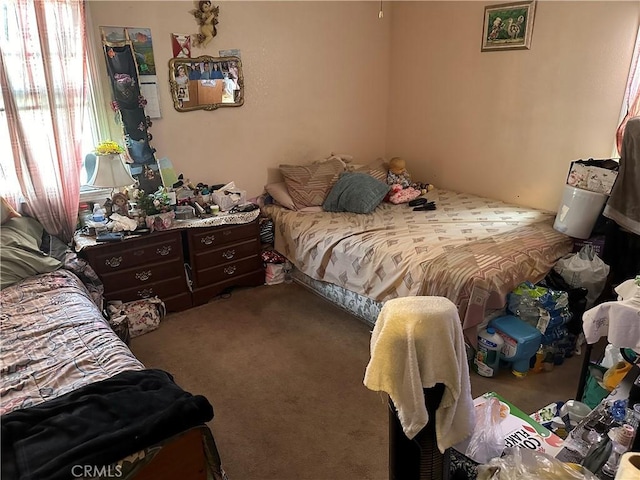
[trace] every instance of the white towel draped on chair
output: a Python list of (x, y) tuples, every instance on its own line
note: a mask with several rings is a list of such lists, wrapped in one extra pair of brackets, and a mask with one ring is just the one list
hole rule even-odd
[(473, 431), (475, 424), (474, 410), (464, 340), (457, 309), (451, 301), (443, 297), (427, 296), (413, 296), (389, 300), (384, 305), (377, 320), (372, 334), (370, 359), (365, 372), (364, 383), (370, 390), (386, 392), (395, 406), (405, 435), (410, 439), (414, 438), (425, 426), (429, 420), (424, 397), (423, 389), (432, 387), (441, 382), (446, 387), (436, 414), (435, 424), (438, 447), (441, 452), (467, 438)]

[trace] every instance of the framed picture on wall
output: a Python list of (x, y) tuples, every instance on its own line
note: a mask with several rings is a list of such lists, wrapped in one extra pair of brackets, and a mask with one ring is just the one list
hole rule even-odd
[(481, 52), (493, 51), (516, 50), (530, 49), (536, 4), (535, 0), (486, 6), (484, 12), (484, 22)]

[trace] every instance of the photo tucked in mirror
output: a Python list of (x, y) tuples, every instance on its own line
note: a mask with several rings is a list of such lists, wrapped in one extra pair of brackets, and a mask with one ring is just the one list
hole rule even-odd
[(169, 61), (170, 84), (174, 107), (178, 111), (190, 111), (199, 109), (212, 110), (222, 107), (228, 107), (241, 106), (244, 101), (244, 84), (241, 61), (238, 57), (233, 56), (221, 57), (202, 56), (195, 58), (174, 58)]

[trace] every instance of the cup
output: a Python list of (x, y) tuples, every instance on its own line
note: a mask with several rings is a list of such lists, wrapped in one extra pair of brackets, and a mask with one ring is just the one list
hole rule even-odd
[(217, 205), (214, 204), (210, 206), (210, 210), (213, 215), (218, 215), (220, 212), (220, 207)]

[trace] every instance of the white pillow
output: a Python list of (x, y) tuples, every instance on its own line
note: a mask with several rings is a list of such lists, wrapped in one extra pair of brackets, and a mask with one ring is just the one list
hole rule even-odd
[(289, 193), (285, 182), (278, 182), (265, 185), (265, 189), (268, 194), (272, 197), (277, 204), (282, 206), (291, 210), (298, 210), (294, 202)]

